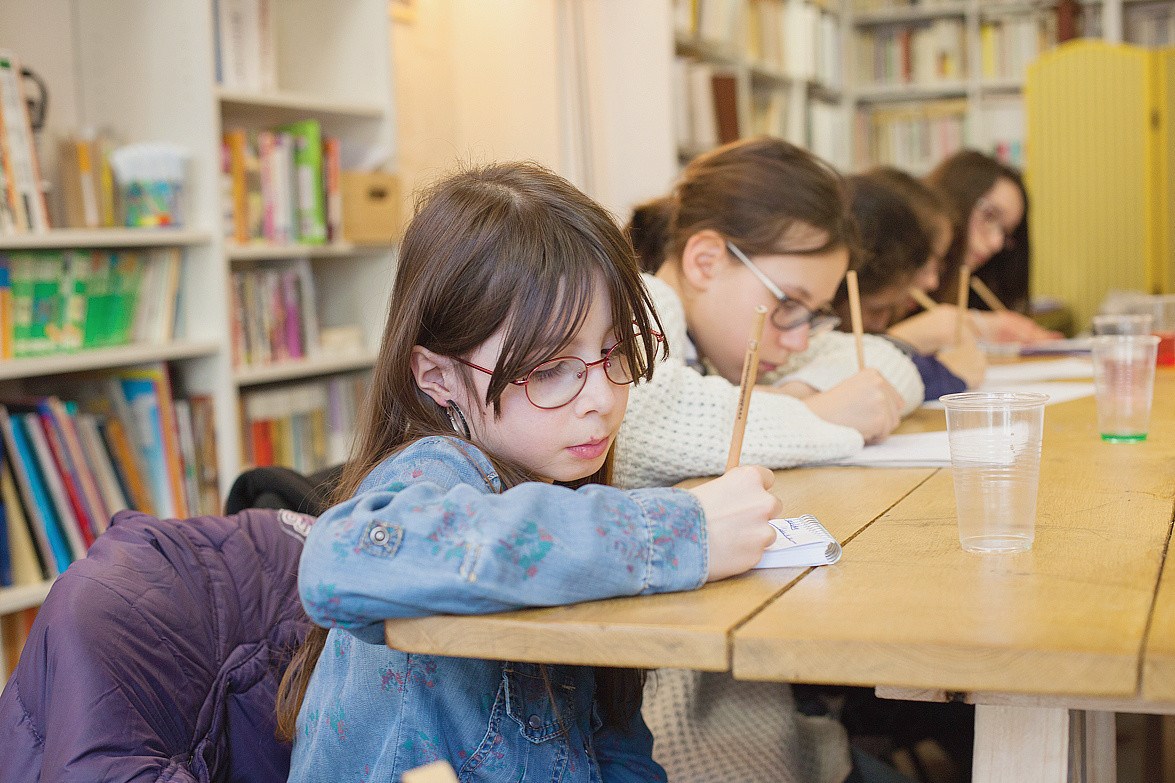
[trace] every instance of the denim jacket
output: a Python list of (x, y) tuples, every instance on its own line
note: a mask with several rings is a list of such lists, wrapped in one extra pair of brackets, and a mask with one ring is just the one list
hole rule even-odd
[(375, 468), (350, 500), (327, 511), (311, 530), (300, 564), (299, 589), (306, 610), (316, 623), (332, 628), (311, 679), (298, 719), (290, 781), (398, 781), (405, 771), (441, 758), (451, 762), (461, 781), (665, 781), (665, 772), (651, 759), (652, 737), (638, 714), (625, 730), (603, 727), (595, 704), (593, 667), (529, 664), (402, 653), (384, 646), (382, 619), (447, 613), (470, 614), (696, 588), (705, 581), (708, 567), (704, 517), (694, 496), (672, 488), (626, 491), (600, 486), (572, 489), (541, 483), (527, 483), (504, 491), (489, 461), (477, 449), (455, 439), (434, 437), (418, 441)]

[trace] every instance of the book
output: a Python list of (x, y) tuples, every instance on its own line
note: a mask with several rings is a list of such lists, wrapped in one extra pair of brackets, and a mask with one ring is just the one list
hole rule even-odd
[(10, 462), (6, 457), (0, 471), (0, 501), (3, 505), (6, 517), (8, 542), (12, 574), (13, 585), (35, 584), (47, 578), (46, 570), (32, 536), (32, 531), (23, 509), (13, 476)]
[(755, 568), (799, 567), (829, 565), (837, 562), (841, 555), (841, 547), (834, 537), (813, 515), (806, 514), (799, 517), (775, 519), (768, 521), (776, 530), (776, 540), (764, 553), (762, 558)]
[(83, 537), (81, 524), (67, 495), (63, 481), (55, 462), (40, 416), (34, 412), (15, 415), (14, 421), (19, 421), (23, 424), (26, 437), (31, 445), (31, 451), (37, 462), (41, 480), (45, 488), (51, 514), (63, 533), (68, 549), (70, 562), (85, 557), (89, 542)]
[(294, 176), (293, 181), (294, 211), (296, 216), (293, 233), (298, 242), (309, 244), (323, 244), (327, 237), (327, 218), (324, 200), (323, 159), (323, 150), (321, 128), (318, 120), (303, 120), (285, 126), (281, 129), (290, 136), (293, 147)]
[(41, 513), (41, 506), (37, 503), (38, 491), (34, 491), (34, 474), (30, 467), (32, 458), (19, 424), (10, 416), (6, 406), (0, 404), (0, 435), (3, 439), (5, 453), (8, 458), (7, 464), (12, 473), (36, 545), (39, 562), (46, 577), (53, 578), (65, 570), (69, 563), (67, 550), (61, 549), (58, 529), (50, 527), (49, 522)]
[[(11, 549), (9, 539), (9, 528), (5, 504), (0, 501), (0, 586), (10, 586), (14, 583), (13, 578)], [(0, 454), (0, 470), (3, 470), (3, 458)]]
[(0, 146), (2, 146), (9, 205), (16, 218), (14, 233), (45, 232), (50, 228), (39, 163), (22, 83), (20, 62), (11, 51), (0, 49)]

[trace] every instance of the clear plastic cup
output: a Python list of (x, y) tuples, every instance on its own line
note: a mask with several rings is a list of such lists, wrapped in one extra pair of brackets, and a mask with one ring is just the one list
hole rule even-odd
[(1153, 316), (1149, 314), (1110, 314), (1094, 316), (1092, 320), (1092, 331), (1094, 335), (1148, 335), (1152, 333)]
[(1160, 338), (1157, 354), (1157, 361), (1159, 365), (1170, 366), (1175, 365), (1175, 295), (1158, 295), (1151, 297), (1151, 303), (1153, 319), (1152, 333)]
[(1152, 404), (1156, 358), (1161, 338), (1151, 335), (1106, 335), (1092, 338), (1092, 354), (1096, 394), (1098, 426), (1102, 439), (1109, 442), (1140, 442), (1146, 440)]
[(975, 552), (1010, 552), (1030, 550), (1034, 537), (1044, 410), (1049, 395), (1036, 393), (1004, 392), (967, 392), (940, 397), (945, 408), (954, 483), (960, 542), (964, 550)]

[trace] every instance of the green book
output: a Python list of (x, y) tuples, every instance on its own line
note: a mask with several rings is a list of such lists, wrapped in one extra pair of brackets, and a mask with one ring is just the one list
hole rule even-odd
[(35, 257), (30, 253), (14, 253), (10, 255), (11, 271), (11, 285), (13, 301), (13, 355), (17, 358), (22, 358), (30, 355), (28, 341), (32, 320), (33, 284)]
[(107, 345), (109, 330), (108, 323), (110, 312), (110, 293), (111, 279), (113, 272), (108, 251), (94, 251), (88, 254), (89, 270), (86, 286), (87, 303), (86, 307), (83, 348), (97, 348)]
[(112, 255), (112, 264), (116, 271), (111, 292), (111, 303), (112, 321), (110, 325), (110, 345), (121, 345), (132, 341), (132, 333), (139, 293), (143, 276), (144, 260), (140, 252), (124, 250)]
[(294, 191), (297, 241), (306, 244), (325, 244), (327, 237), (327, 231), (323, 171), (322, 139), (321, 126), (317, 120), (304, 120), (284, 126), (281, 130), (291, 135), (294, 141), (294, 162), (295, 176)]
[(34, 255), (32, 293), (32, 316), (26, 343), (29, 356), (52, 354), (60, 348), (61, 298), (61, 286), (64, 269), (64, 259), (61, 251), (42, 251)]
[(85, 251), (72, 250), (66, 252), (64, 259), (64, 272), (61, 285), (62, 301), (60, 327), (60, 348), (65, 351), (76, 351), (84, 346), (86, 321), (87, 287), (89, 275), (89, 253)]

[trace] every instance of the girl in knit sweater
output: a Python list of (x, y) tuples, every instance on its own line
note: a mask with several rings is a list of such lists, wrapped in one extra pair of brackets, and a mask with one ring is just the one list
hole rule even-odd
[(761, 138), (733, 143), (694, 159), (685, 169), (673, 194), (638, 208), (628, 229), (647, 273), (644, 278), (674, 353), (659, 366), (655, 380), (634, 390), (617, 445), (617, 478), (623, 486), (670, 485), (688, 477), (721, 474), (726, 456), (747, 334), (757, 305), (773, 308), (760, 347), (759, 384), (754, 392), (744, 439), (743, 460), (774, 469), (850, 456), (866, 443), (883, 439), (923, 400), (923, 386), (914, 364), (897, 348), (879, 337), (865, 336), (866, 370), (858, 370), (852, 336), (832, 331), (837, 319), (827, 308), (846, 272), (857, 237), (840, 176), (810, 153), (777, 139)]
[[(644, 278), (673, 352), (657, 366), (655, 377), (630, 393), (628, 414), (618, 436), (616, 480), (623, 486), (669, 485), (688, 477), (721, 473), (726, 457), (747, 335), (758, 304), (772, 308), (760, 345), (759, 385), (753, 393), (743, 444), (742, 459), (776, 469), (845, 456), (890, 433), (903, 415), (923, 402), (923, 386), (914, 364), (886, 339), (865, 336), (866, 370), (858, 370), (852, 336), (832, 331), (838, 320), (828, 307), (847, 269), (858, 240), (840, 176), (810, 153), (775, 138), (739, 141), (703, 155), (687, 165), (672, 195), (638, 208), (628, 229), (646, 272)], [(845, 731), (833, 716), (797, 710), (788, 684), (739, 682), (725, 674), (660, 669), (650, 681), (643, 712), (655, 737), (654, 754), (674, 782), (842, 783), (847, 780), (895, 780), (897, 775), (874, 760), (851, 756)], [(865, 773), (870, 763), (881, 771)]]

